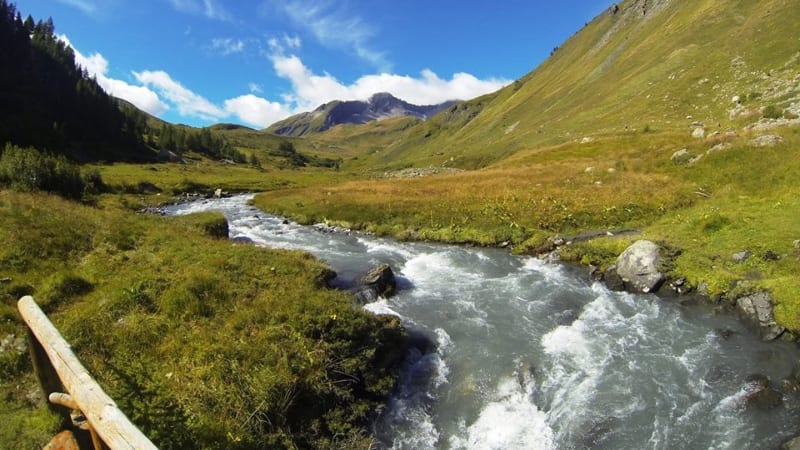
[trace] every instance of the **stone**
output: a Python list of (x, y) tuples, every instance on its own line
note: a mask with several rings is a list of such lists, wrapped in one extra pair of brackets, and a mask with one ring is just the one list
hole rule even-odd
[(67, 431), (61, 432), (51, 439), (52, 440), (41, 449), (43, 450), (80, 450), (80, 447), (76, 438), (72, 431)]
[(780, 448), (782, 450), (800, 450), (800, 436), (798, 436), (784, 443)]
[(219, 188), (215, 190), (213, 196), (215, 197), (213, 198), (218, 198), (218, 199), (223, 197), (223, 192), (221, 188)]
[(741, 97), (737, 95), (736, 95), (731, 98), (732, 103), (734, 103), (739, 104), (741, 101)]
[(671, 157), (671, 161), (677, 164), (684, 164), (691, 160), (692, 156), (688, 149), (684, 148), (673, 153)]
[(780, 255), (771, 250), (767, 250), (762, 257), (764, 261), (777, 261), (780, 259)]
[(710, 155), (730, 148), (732, 146), (728, 143), (719, 143), (710, 148), (705, 154)]
[(357, 300), (360, 304), (365, 304), (375, 302), (381, 297), (389, 297), (395, 293), (397, 286), (396, 280), (393, 272), (391, 268), (388, 264), (382, 264), (367, 272), (359, 281), (359, 285), (354, 292)]
[(783, 402), (781, 393), (771, 387), (769, 378), (761, 374), (749, 375), (746, 380), (744, 402), (747, 407), (754, 407), (763, 411), (768, 411), (780, 406)]
[(755, 138), (750, 141), (750, 145), (754, 147), (771, 147), (781, 143), (785, 140), (781, 137), (776, 135), (763, 135)]
[(738, 252), (732, 255), (732, 260), (737, 263), (741, 263), (747, 260), (751, 255), (750, 251), (746, 250), (740, 252)]
[(705, 137), (706, 130), (702, 127), (695, 127), (692, 133), (692, 137), (696, 138), (697, 139), (701, 139)]
[(771, 341), (777, 339), (785, 332), (785, 328), (777, 324), (774, 316), (772, 299), (768, 293), (762, 291), (736, 299), (736, 306), (738, 311), (744, 318), (758, 326), (763, 341)]
[(794, 249), (800, 249), (800, 239), (796, 240), (794, 240), (792, 245)]
[(622, 279), (626, 287), (632, 291), (645, 293), (654, 292), (662, 285), (666, 278), (660, 271), (659, 267), (661, 260), (661, 250), (659, 246), (651, 241), (643, 240), (639, 240), (626, 249), (617, 259), (616, 264), (616, 272)]
[(613, 265), (608, 268), (603, 276), (603, 279), (608, 289), (614, 291), (625, 291), (625, 283), (619, 275), (616, 270), (616, 266)]

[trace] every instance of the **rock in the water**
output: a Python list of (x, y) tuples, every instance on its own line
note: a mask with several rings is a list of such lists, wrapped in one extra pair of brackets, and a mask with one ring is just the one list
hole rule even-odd
[(800, 450), (800, 436), (798, 436), (788, 441), (781, 446), (781, 450)]
[(661, 261), (661, 253), (658, 245), (650, 241), (645, 240), (641, 240), (636, 242), (626, 249), (618, 258), (616, 262), (616, 272), (621, 278), (627, 288), (633, 291), (647, 293), (656, 291), (665, 280), (665, 276), (660, 272), (659, 266)]
[(769, 378), (761, 374), (755, 374), (748, 377), (746, 381), (744, 402), (747, 407), (754, 407), (764, 411), (769, 411), (779, 406), (783, 403), (782, 394), (773, 388), (771, 386)]
[(603, 276), (605, 283), (609, 290), (616, 291), (621, 291), (625, 290), (625, 283), (617, 272), (616, 265), (611, 265), (606, 271)]
[(396, 281), (391, 267), (387, 264), (382, 264), (367, 272), (359, 281), (359, 287), (355, 289), (354, 293), (358, 302), (362, 304), (370, 303), (376, 301), (381, 297), (388, 297), (394, 294), (396, 290)]
[(758, 292), (754, 294), (738, 298), (736, 304), (738, 311), (747, 319), (756, 324), (759, 328), (762, 340), (767, 341), (771, 341), (779, 337), (785, 332), (785, 328), (777, 324), (774, 317), (772, 300), (770, 296), (767, 292)]

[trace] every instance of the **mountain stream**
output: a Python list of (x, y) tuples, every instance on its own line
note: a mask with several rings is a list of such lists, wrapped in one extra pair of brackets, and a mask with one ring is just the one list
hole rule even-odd
[(755, 372), (768, 376), (777, 387), (800, 359), (794, 343), (761, 343), (755, 333), (729, 314), (716, 314), (709, 306), (685, 306), (653, 296), (611, 292), (578, 269), (511, 254), (505, 250), (418, 243), (404, 243), (364, 235), (326, 232), (288, 222), (247, 205), (251, 195), (168, 206), (167, 214), (184, 214), (207, 210), (222, 210), (229, 222), (231, 238), (265, 246), (305, 250), (327, 262), (339, 274), (333, 285), (343, 288), (352, 287), (355, 279), (378, 263), (390, 263), (398, 280), (399, 294), (366, 306), (372, 313), (398, 315), (412, 332), (424, 334), (436, 345), (429, 353), (411, 350), (395, 393), (373, 429), (382, 449), (774, 449), (800, 431), (798, 394), (783, 393), (781, 406), (764, 410), (746, 403), (755, 386), (746, 379)]

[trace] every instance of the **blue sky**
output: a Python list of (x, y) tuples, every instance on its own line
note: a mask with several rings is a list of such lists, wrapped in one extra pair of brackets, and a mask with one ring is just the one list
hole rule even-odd
[(527, 1), (517, 0), (262, 0), (240, 1), (200, 0), (17, 0), (17, 9), (38, 19), (53, 18), (57, 34), (74, 46), (79, 61), (109, 93), (127, 99), (143, 109), (170, 122), (201, 126), (226, 121), (261, 128), (289, 115), (310, 110), (330, 100), (365, 99), (376, 92), (388, 92), (414, 104), (431, 104), (453, 99), (469, 99), (497, 89), (532, 70), (547, 57), (552, 49), (613, 3), (600, 0)]

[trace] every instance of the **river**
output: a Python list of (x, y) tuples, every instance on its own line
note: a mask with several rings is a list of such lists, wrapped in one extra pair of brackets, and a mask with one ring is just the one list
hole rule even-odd
[(337, 272), (336, 287), (351, 288), (355, 278), (378, 263), (389, 263), (396, 273), (400, 289), (398, 295), (366, 306), (373, 313), (398, 315), (410, 330), (427, 335), (436, 345), (431, 353), (411, 352), (396, 391), (373, 430), (384, 449), (774, 449), (800, 430), (798, 395), (784, 393), (782, 406), (765, 411), (744, 403), (753, 386), (745, 381), (753, 373), (765, 374), (778, 386), (800, 359), (797, 345), (782, 342), (762, 343), (755, 334), (735, 318), (706, 306), (685, 306), (650, 295), (611, 292), (576, 268), (511, 255), (505, 250), (418, 243), (402, 243), (365, 235), (324, 232), (271, 216), (247, 204), (251, 196), (234, 197), (167, 207), (168, 214), (183, 214), (206, 210), (221, 210), (229, 220), (231, 238), (271, 247), (306, 250), (328, 263)]

